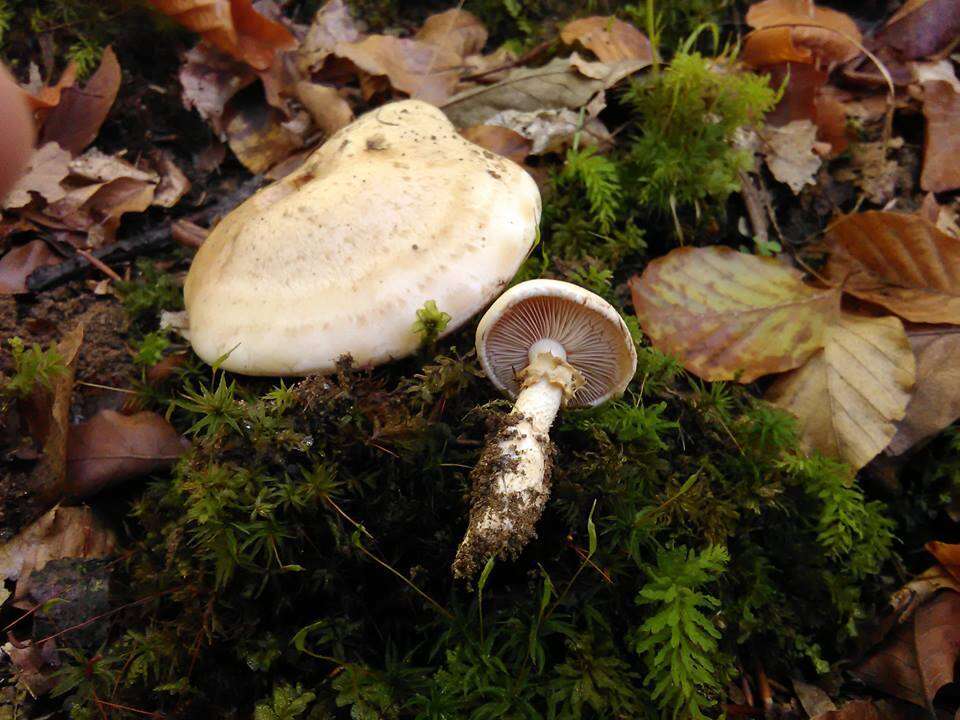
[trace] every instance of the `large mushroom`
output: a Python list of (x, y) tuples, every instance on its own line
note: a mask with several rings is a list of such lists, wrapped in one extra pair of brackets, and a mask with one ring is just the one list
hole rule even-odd
[(487, 377), (498, 389), (517, 399), (513, 409), (487, 444), (473, 473), (473, 491), (468, 529), (452, 565), (456, 576), (469, 578), (491, 557), (516, 556), (531, 538), (550, 491), (551, 453), (549, 430), (561, 406), (582, 407), (596, 406), (623, 392), (635, 373), (637, 358), (631, 334), (617, 311), (600, 296), (570, 283), (542, 279), (520, 283), (503, 294), (482, 317), (476, 335), (476, 350)]
[(521, 167), (462, 138), (440, 110), (423, 102), (410, 100), (389, 104), (368, 113), (335, 134), (290, 175), (258, 192), (221, 221), (199, 249), (186, 279), (185, 296), (190, 340), (196, 353), (208, 363), (227, 355), (222, 368), (250, 375), (299, 375), (332, 371), (341, 357), (348, 356), (358, 365), (374, 365), (412, 353), (421, 341), (413, 327), (417, 310), (430, 300), (451, 317), (444, 333), (450, 333), (485, 306), (509, 282), (535, 242), (540, 212), (540, 196), (535, 182)]

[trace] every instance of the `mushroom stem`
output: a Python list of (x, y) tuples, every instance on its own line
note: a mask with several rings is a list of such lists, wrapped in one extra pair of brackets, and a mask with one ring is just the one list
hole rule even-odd
[(534, 535), (534, 529), (549, 496), (551, 467), (549, 430), (562, 403), (570, 398), (583, 381), (579, 372), (566, 362), (564, 350), (558, 342), (541, 340), (530, 349), (530, 363), (522, 373), (523, 385), (511, 413), (504, 424), (488, 442), (473, 473), (473, 489), (469, 526), (452, 565), (455, 576), (470, 578), (490, 556), (516, 556)]

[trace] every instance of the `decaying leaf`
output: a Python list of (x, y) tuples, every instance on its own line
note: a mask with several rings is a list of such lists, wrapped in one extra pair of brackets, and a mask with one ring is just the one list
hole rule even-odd
[(75, 62), (70, 62), (64, 70), (59, 79), (53, 86), (43, 86), (38, 67), (31, 63), (30, 70), (30, 83), (22, 88), (28, 105), (34, 112), (47, 110), (59, 104), (63, 89), (73, 86), (77, 79), (78, 68)]
[(602, 148), (612, 144), (613, 139), (609, 131), (597, 117), (584, 116), (571, 109), (563, 108), (525, 112), (506, 110), (498, 113), (487, 120), (487, 125), (500, 126), (514, 131), (531, 142), (530, 154), (536, 155), (562, 151), (572, 145), (574, 137), (579, 133), (581, 145), (595, 145)]
[(934, 556), (944, 569), (960, 584), (960, 545), (956, 544), (950, 544), (937, 541), (932, 541), (925, 544), (925, 549)]
[(254, 174), (261, 173), (288, 157), (303, 145), (303, 138), (282, 122), (282, 117), (277, 110), (266, 105), (250, 104), (236, 110), (226, 125), (225, 130), (230, 148), (244, 166)]
[(67, 456), (67, 484), (64, 495), (74, 498), (86, 498), (119, 483), (169, 466), (186, 451), (183, 442), (172, 426), (161, 416), (152, 412), (141, 412), (134, 415), (123, 415), (111, 410), (102, 410), (89, 420), (70, 428)]
[(199, 45), (186, 52), (179, 74), (183, 104), (186, 109), (195, 109), (200, 116), (209, 123), (216, 133), (223, 134), (223, 119), (228, 101), (241, 90), (256, 81), (257, 77), (247, 66), (213, 49), (203, 45)]
[(838, 171), (835, 176), (840, 181), (853, 181), (864, 193), (870, 201), (878, 205), (884, 205), (893, 198), (901, 178), (903, 171), (896, 159), (888, 157), (889, 153), (900, 149), (904, 145), (903, 137), (893, 137), (887, 142), (882, 141), (854, 143), (850, 148), (852, 167)]
[(657, 349), (678, 358), (688, 370), (707, 380), (731, 380), (750, 382), (761, 376), (798, 367), (823, 346), (825, 329), (839, 309), (839, 292), (835, 289), (818, 289), (804, 283), (800, 272), (775, 260), (741, 253), (725, 247), (687, 248), (677, 249), (649, 263), (641, 276), (632, 278), (630, 284), (635, 309), (642, 328)]
[(854, 700), (846, 703), (840, 708), (827, 711), (817, 716), (810, 716), (815, 720), (883, 720), (884, 716), (874, 702), (870, 700)]
[(487, 30), (479, 18), (465, 10), (455, 8), (429, 16), (415, 36), (417, 40), (443, 48), (463, 58), (480, 52), (486, 43), (488, 36)]
[(16, 294), (29, 292), (26, 283), (27, 279), (34, 270), (41, 266), (59, 263), (61, 258), (50, 249), (46, 242), (39, 240), (34, 240), (25, 244), (11, 249), (0, 258), (0, 295)]
[(837, 710), (836, 706), (825, 691), (818, 686), (806, 683), (794, 678), (792, 681), (793, 688), (804, 710), (810, 719), (819, 718), (822, 714)]
[(153, 195), (152, 204), (168, 208), (173, 207), (189, 190), (191, 185), (189, 180), (172, 159), (169, 153), (160, 151), (154, 154), (153, 161), (159, 172), (159, 179)]
[(747, 46), (759, 42), (768, 45), (783, 45), (783, 31), (787, 29), (791, 49), (795, 54), (780, 61), (792, 61), (813, 62), (814, 58), (830, 63), (846, 62), (861, 53), (857, 45), (863, 40), (855, 21), (846, 14), (829, 8), (819, 7), (811, 0), (764, 0), (750, 6), (746, 16), (747, 23), (756, 30), (747, 37)]
[(290, 50), (296, 47), (296, 39), (283, 25), (260, 14), (253, 8), (252, 0), (150, 0), (152, 5), (189, 29), (200, 34), (205, 40), (222, 51), (258, 70), (264, 70), (270, 66), (278, 50)]
[(649, 64), (653, 62), (653, 52), (651, 44), (647, 37), (632, 25), (615, 17), (592, 16), (571, 21), (561, 29), (561, 38), (568, 46), (578, 42), (593, 53), (601, 62), (611, 63), (626, 60), (639, 60)]
[(41, 569), (51, 560), (73, 557), (78, 558), (89, 558), (104, 557), (112, 553), (116, 545), (115, 534), (99, 522), (89, 507), (63, 507), (57, 506), (49, 511), (0, 548), (0, 574), (7, 579), (17, 581), (15, 599), (26, 597), (29, 590), (29, 576), (32, 571)]
[(55, 202), (63, 198), (66, 192), (60, 183), (66, 178), (70, 171), (71, 154), (54, 142), (50, 142), (40, 147), (33, 155), (26, 171), (3, 200), (2, 207), (6, 209), (25, 207), (32, 201), (32, 193), (36, 193), (49, 203)]
[(349, 104), (338, 92), (335, 88), (305, 81), (298, 81), (295, 86), (297, 97), (310, 114), (315, 124), (327, 135), (331, 135), (351, 122), (353, 118), (353, 112)]
[(940, 563), (929, 568), (908, 582), (891, 595), (889, 604), (893, 615), (900, 624), (911, 618), (916, 609), (928, 601), (937, 593), (942, 590), (949, 590), (960, 593), (960, 582)]
[(462, 130), (461, 135), (480, 146), (509, 158), (518, 164), (522, 164), (531, 151), (532, 144), (530, 140), (508, 128), (492, 125), (481, 125)]
[(821, 158), (813, 151), (817, 141), (817, 126), (809, 120), (795, 120), (781, 127), (767, 126), (760, 131), (760, 136), (764, 142), (764, 158), (773, 176), (790, 187), (794, 194), (799, 194), (805, 185), (815, 185), (815, 176), (821, 165)]
[(943, 591), (916, 609), (911, 620), (899, 626), (893, 634), (865, 660), (851, 669), (852, 674), (867, 685), (927, 709), (939, 690), (953, 680), (955, 663), (960, 650), (960, 594), (950, 591)]
[(904, 318), (915, 322), (960, 324), (960, 239), (949, 236), (918, 215), (871, 211), (846, 216), (829, 228), (826, 235), (831, 255), (825, 270), (826, 276), (843, 285), (845, 291), (862, 299), (883, 306)]
[(887, 449), (888, 454), (899, 455), (938, 433), (960, 418), (960, 365), (956, 362), (960, 355), (960, 328), (952, 326), (914, 326), (906, 329), (916, 360), (916, 384), (905, 416), (898, 425), (896, 434)]
[(923, 112), (926, 120), (924, 156), (920, 183), (925, 191), (942, 192), (960, 187), (960, 166), (954, 161), (960, 151), (960, 94), (949, 82), (938, 80), (923, 82), (924, 97)]
[(840, 313), (825, 330), (823, 350), (815, 354), (803, 367), (777, 379), (767, 392), (767, 399), (796, 416), (799, 420), (800, 438), (804, 447), (844, 461), (858, 471), (886, 447), (896, 432), (896, 422), (903, 419), (915, 379), (915, 360), (901, 320), (894, 317), (871, 318)]
[(960, 31), (960, 6), (953, 0), (907, 0), (888, 21), (878, 38), (880, 42), (899, 51), (904, 58), (909, 59), (928, 57), (945, 47)]
[(358, 41), (362, 35), (359, 27), (353, 18), (344, 0), (328, 0), (317, 12), (297, 52), (297, 66), (305, 73), (320, 69), (331, 54), (338, 43), (343, 42), (349, 43)]

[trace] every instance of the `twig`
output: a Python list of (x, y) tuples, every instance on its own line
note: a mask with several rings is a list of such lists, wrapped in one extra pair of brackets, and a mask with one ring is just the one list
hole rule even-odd
[[(159, 227), (153, 228), (135, 237), (118, 241), (85, 255), (80, 251), (73, 257), (57, 265), (43, 266), (31, 273), (27, 280), (27, 288), (34, 292), (45, 290), (79, 276), (93, 265), (103, 270), (98, 261), (105, 267), (105, 261), (122, 261), (165, 248), (171, 241), (171, 232), (169, 223)], [(230, 211), (254, 193), (262, 185), (263, 177), (258, 175), (242, 183), (236, 190), (199, 211), (187, 216), (191, 222), (210, 223), (218, 216)]]
[(741, 184), (741, 191), (756, 243), (761, 246), (765, 246), (769, 238), (767, 218), (762, 197), (759, 190), (748, 173), (742, 170), (738, 172)]

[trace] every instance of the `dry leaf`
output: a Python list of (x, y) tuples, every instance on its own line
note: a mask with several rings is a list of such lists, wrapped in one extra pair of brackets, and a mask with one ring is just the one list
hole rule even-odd
[(317, 12), (297, 52), (297, 66), (306, 74), (321, 68), (338, 43), (343, 42), (351, 43), (360, 40), (362, 36), (360, 29), (352, 17), (344, 0), (328, 0)]
[(960, 418), (960, 365), (956, 362), (960, 355), (960, 329), (952, 326), (917, 326), (908, 328), (907, 332), (916, 360), (916, 384), (905, 416), (898, 425), (897, 432), (887, 449), (888, 454), (897, 455), (904, 453), (923, 441), (934, 436)]
[(839, 308), (839, 292), (834, 289), (820, 290), (804, 283), (800, 272), (775, 260), (741, 253), (725, 247), (691, 248), (678, 248), (649, 263), (641, 276), (630, 279), (633, 303), (642, 328), (656, 348), (679, 359), (688, 370), (707, 380), (731, 380), (750, 382), (761, 376), (799, 367), (824, 344), (824, 330)]
[(896, 432), (896, 422), (904, 417), (915, 378), (915, 360), (901, 321), (894, 317), (870, 318), (841, 313), (825, 330), (823, 350), (814, 355), (803, 367), (778, 379), (768, 390), (766, 398), (799, 418), (801, 444), (806, 448), (846, 462), (858, 471), (886, 447)]
[(156, 187), (152, 201), (154, 205), (170, 208), (177, 204), (182, 197), (190, 190), (191, 182), (175, 163), (167, 152), (159, 151), (153, 155), (154, 162), (160, 174), (159, 181)]
[(836, 706), (824, 690), (814, 685), (806, 683), (794, 678), (792, 681), (793, 688), (804, 710), (811, 719), (817, 718), (825, 713), (837, 710)]
[(156, 185), (152, 182), (128, 177), (122, 177), (104, 184), (96, 191), (84, 205), (84, 209), (88, 214), (93, 223), (87, 227), (87, 245), (96, 248), (113, 242), (123, 214), (130, 212), (142, 212), (153, 204)]
[(612, 145), (613, 139), (609, 131), (599, 119), (565, 108), (522, 112), (514, 110), (506, 110), (496, 114), (487, 120), (486, 124), (499, 126), (512, 130), (531, 141), (532, 145), (529, 154), (537, 155), (562, 151), (572, 145), (574, 137), (579, 133), (581, 145), (593, 145), (604, 147)]
[[(817, 7), (812, 0), (764, 0), (750, 6), (746, 16), (747, 23), (756, 30), (748, 36), (747, 44), (758, 41), (754, 39), (773, 32), (777, 33), (776, 39), (782, 42), (782, 30), (787, 29), (794, 50), (807, 55), (806, 62), (811, 62), (816, 58), (827, 63), (837, 63), (849, 61), (861, 53), (857, 45), (863, 41), (856, 24), (847, 14), (828, 8)], [(787, 28), (773, 26), (793, 26)]]
[(467, 139), (493, 152), (509, 158), (518, 164), (522, 165), (530, 153), (532, 144), (530, 140), (508, 128), (491, 125), (480, 125), (462, 130), (460, 134)]
[(156, 184), (159, 180), (157, 173), (141, 170), (117, 155), (108, 155), (96, 148), (92, 148), (81, 156), (71, 161), (69, 167), (71, 175), (82, 178), (95, 183), (106, 183), (123, 178)]
[(578, 42), (593, 53), (601, 62), (612, 63), (624, 60), (642, 60), (648, 65), (653, 62), (653, 52), (651, 44), (647, 37), (632, 25), (615, 17), (593, 16), (572, 21), (564, 26), (561, 31), (561, 38), (568, 46)]
[(870, 700), (854, 700), (844, 704), (840, 709), (835, 709), (827, 711), (815, 717), (811, 716), (814, 720), (883, 720), (884, 716), (874, 702)]
[(385, 76), (393, 88), (407, 94), (411, 97), (439, 105), (448, 99), (453, 92), (459, 80), (462, 59), (458, 54), (442, 47), (411, 39), (404, 39), (383, 35), (370, 35), (358, 41), (350, 43), (338, 43), (334, 51), (337, 56), (348, 60), (365, 73), (374, 76)]
[(70, 427), (67, 461), (67, 483), (64, 495), (74, 499), (88, 497), (121, 482), (168, 467), (184, 453), (185, 447), (179, 435), (163, 417), (153, 412), (141, 412), (134, 415), (122, 415), (112, 410), (102, 410), (88, 421)]
[(96, 137), (116, 98), (121, 83), (121, 69), (113, 50), (108, 46), (104, 51), (98, 68), (83, 88), (69, 87), (63, 89), (59, 103), (51, 110), (45, 120), (41, 134), (41, 143), (55, 142), (74, 155), (80, 154)]
[(349, 104), (338, 92), (335, 88), (305, 81), (298, 81), (295, 86), (297, 97), (310, 114), (313, 121), (327, 136), (331, 135), (348, 124), (353, 120), (353, 112)]
[(960, 594), (950, 591), (942, 591), (915, 611), (910, 622), (905, 623), (864, 661), (851, 669), (852, 674), (867, 685), (922, 707), (929, 707), (940, 688), (953, 681), (955, 663), (960, 650)]
[(907, 0), (889, 20), (877, 40), (898, 50), (905, 59), (923, 58), (934, 54), (950, 43), (960, 31), (960, 7), (955, 0)]
[(245, 167), (254, 174), (262, 173), (277, 163), (288, 157), (302, 146), (303, 138), (288, 128), (282, 121), (282, 117), (276, 109), (265, 105), (249, 105), (235, 111), (226, 125), (225, 130), (230, 148)]
[(0, 547), (0, 574), (7, 579), (17, 581), (15, 600), (26, 597), (29, 590), (29, 577), (31, 572), (42, 569), (49, 561), (64, 558), (96, 558), (111, 555), (116, 545), (116, 539), (113, 532), (103, 527), (88, 507), (58, 507), (52, 509), (23, 530), (11, 540)]
[(47, 265), (57, 264), (62, 261), (59, 256), (54, 253), (43, 240), (33, 240), (23, 245), (12, 248), (0, 259), (0, 295), (18, 294), (29, 292), (26, 283), (27, 279), (32, 272), (39, 267)]
[[(28, 106), (34, 111), (47, 110), (59, 104), (62, 92), (65, 88), (72, 87), (76, 81), (78, 70), (76, 63), (71, 61), (64, 70), (58, 82), (51, 86), (43, 86), (39, 74), (39, 70), (36, 71), (35, 80), (28, 85), (23, 87)], [(31, 63), (31, 79), (34, 79), (33, 71), (37, 67)]]
[(815, 185), (815, 176), (821, 165), (821, 158), (812, 151), (817, 141), (817, 126), (809, 120), (795, 120), (781, 127), (766, 126), (759, 133), (764, 142), (764, 158), (773, 176), (790, 187), (794, 194), (799, 194), (805, 185)]
[(943, 543), (938, 541), (932, 541), (925, 544), (925, 549), (932, 554), (948, 573), (960, 584), (960, 545)]
[(864, 193), (870, 201), (878, 205), (884, 205), (893, 198), (903, 173), (900, 165), (896, 160), (887, 157), (889, 151), (896, 151), (903, 147), (904, 142), (902, 137), (893, 137), (887, 142), (882, 141), (854, 143), (850, 148), (852, 167), (836, 172), (836, 179), (844, 181), (853, 181)]
[(31, 193), (36, 193), (49, 203), (55, 202), (64, 197), (66, 192), (60, 183), (68, 176), (71, 154), (53, 141), (39, 148), (32, 156), (26, 171), (3, 200), (2, 207), (7, 209), (24, 207), (32, 201)]
[(871, 211), (846, 216), (829, 228), (826, 235), (831, 255), (824, 272), (831, 279), (842, 284), (845, 291), (859, 298), (882, 306), (908, 320), (917, 322), (960, 324), (960, 240), (945, 234), (920, 216), (887, 212)]
[(202, 118), (207, 121), (218, 135), (223, 135), (223, 119), (228, 101), (241, 90), (254, 82), (258, 78), (247, 66), (234, 60), (207, 46), (199, 45), (186, 53), (179, 74), (183, 104), (186, 109), (195, 109)]
[(482, 22), (473, 13), (460, 9), (455, 8), (429, 16), (414, 37), (423, 42), (438, 46), (463, 58), (480, 53), (487, 41), (488, 33)]
[(150, 0), (151, 4), (160, 11), (191, 30), (198, 33), (208, 42), (229, 55), (248, 64), (258, 70), (265, 70), (271, 65), (278, 50), (293, 50), (297, 45), (296, 39), (283, 25), (260, 14), (253, 8), (251, 0)]
[(942, 565), (937, 564), (931, 567), (916, 577), (892, 594), (889, 605), (898, 622), (902, 623), (911, 618), (916, 609), (928, 601), (938, 592), (945, 589), (960, 593), (960, 582)]
[(960, 151), (960, 93), (955, 90), (949, 82), (941, 81), (929, 81), (923, 83), (924, 94), (923, 112), (926, 119), (924, 155), (920, 183), (925, 191), (942, 192), (960, 187), (960, 166), (954, 161)]

